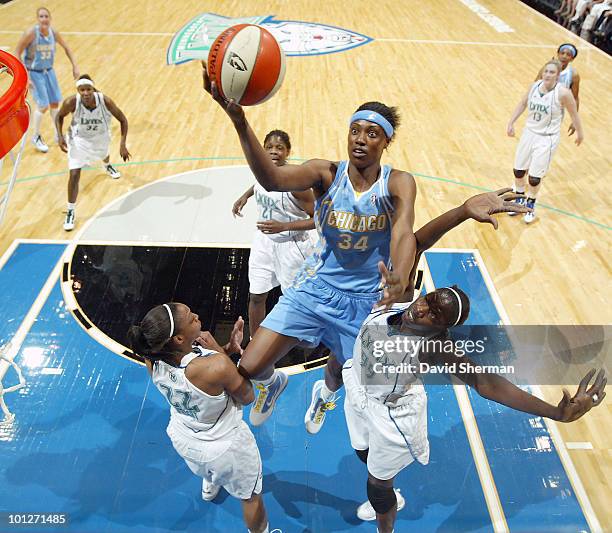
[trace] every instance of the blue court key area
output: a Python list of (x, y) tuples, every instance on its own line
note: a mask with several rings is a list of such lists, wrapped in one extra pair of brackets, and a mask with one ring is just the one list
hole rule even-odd
[[(28, 382), (27, 389), (6, 396), (16, 421), (3, 424), (0, 445), (0, 512), (60, 512), (69, 514), (69, 525), (56, 530), (77, 533), (110, 532), (192, 532), (223, 533), (244, 531), (239, 503), (222, 491), (212, 504), (200, 500), (201, 481), (193, 475), (173, 449), (165, 431), (169, 415), (167, 403), (151, 383), (144, 367), (112, 353), (92, 339), (65, 309), (59, 283), (54, 288), (16, 358)], [(318, 435), (310, 437), (304, 429), (303, 419), (314, 380), (323, 378), (322, 368), (292, 377), (270, 421), (254, 430), (264, 463), (264, 497), (272, 529), (279, 533), (375, 532), (375, 523), (360, 523), (354, 511), (366, 498), (366, 468), (351, 450), (343, 414), (343, 396)], [(406, 499), (406, 507), (398, 515), (396, 532), (489, 532), (493, 529), (452, 386), (428, 386), (429, 412), (430, 465), (413, 464), (400, 474), (396, 482)], [(529, 428), (530, 419), (471, 396), (491, 466), (511, 530), (536, 532), (535, 524), (542, 524), (540, 532), (588, 529), (553, 446), (543, 451), (535, 447), (536, 438), (548, 435), (543, 428)], [(465, 255), (432, 254), (428, 256), (436, 284), (443, 285), (445, 277), (466, 286)], [(13, 317), (25, 296), (9, 289), (2, 303)], [(476, 266), (470, 273), (468, 292), (478, 283)], [(47, 245), (30, 245), (29, 254), (42, 254)], [(56, 262), (62, 250), (56, 250), (46, 263)], [(21, 527), (18, 531), (44, 531)], [(493, 323), (499, 318), (487, 315)]]
[[(484, 399), (467, 386), (468, 392), (499, 496), (511, 531), (548, 532), (552, 533), (590, 531), (587, 522), (543, 420)], [(436, 288), (455, 284), (467, 293), (471, 301), (471, 310), (467, 324), (487, 325), (500, 323), (500, 316), (484, 280), (476, 258), (471, 252), (454, 253), (428, 252), (426, 257)]]

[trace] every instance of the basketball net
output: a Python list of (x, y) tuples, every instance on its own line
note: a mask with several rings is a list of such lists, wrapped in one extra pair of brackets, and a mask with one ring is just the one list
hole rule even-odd
[[(28, 128), (30, 112), (26, 100), (28, 81), (27, 71), (21, 62), (9, 53), (0, 50), (0, 86), (3, 92), (0, 96), (0, 184), (7, 185), (6, 189), (0, 197), (0, 225), (4, 219), (7, 209), (9, 200), (17, 177), (17, 173), (25, 145), (26, 138), (25, 134)], [(3, 170), (3, 164), (7, 154), (12, 162), (12, 170), (8, 182), (4, 181)], [(19, 143), (18, 151), (16, 155), (11, 151)]]
[[(16, 391), (26, 386), (26, 381), (20, 368), (10, 357), (8, 354), (10, 352), (11, 344), (10, 342), (4, 346), (0, 347), (0, 408), (4, 414), (4, 420), (10, 422), (16, 417), (9, 409), (4, 400), (4, 394)], [(18, 384), (6, 388), (3, 384), (3, 380), (6, 373), (11, 366), (14, 369), (18, 377)]]

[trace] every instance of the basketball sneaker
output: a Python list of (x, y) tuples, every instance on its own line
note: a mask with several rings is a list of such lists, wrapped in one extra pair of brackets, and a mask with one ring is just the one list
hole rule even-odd
[(203, 479), (202, 488), (202, 499), (205, 501), (212, 501), (218, 494), (220, 490), (220, 486), (214, 485), (213, 483), (209, 482), (205, 479)]
[[(518, 206), (522, 206), (526, 204), (526, 198), (523, 196), (521, 196), (514, 200), (514, 204)], [(518, 212), (509, 212), (508, 215), (511, 216), (515, 216), (519, 214)]]
[(63, 229), (66, 231), (70, 231), (74, 229), (75, 225), (75, 214), (74, 210), (70, 209), (66, 212), (66, 216), (65, 221), (63, 225)]
[(261, 383), (256, 383), (256, 387), (259, 392), (256, 400), (250, 412), (249, 419), (253, 426), (258, 426), (264, 423), (271, 415), (277, 399), (287, 386), (288, 380), (288, 376), (281, 371), (275, 370), (275, 376), (271, 384), (266, 386)]
[(32, 143), (38, 152), (47, 153), (49, 149), (47, 144), (42, 140), (41, 134), (36, 136), (32, 138)]
[(120, 178), (121, 177), (121, 173), (117, 170), (110, 163), (105, 165), (105, 169), (107, 173), (111, 178), (116, 179)]
[(336, 405), (336, 393), (326, 402), (321, 396), (321, 392), (324, 384), (324, 380), (318, 380), (313, 387), (310, 405), (305, 415), (304, 421), (306, 426), (306, 430), (311, 434), (315, 434), (319, 432), (325, 420), (326, 412), (335, 409)]
[(536, 218), (535, 211), (535, 200), (530, 199), (526, 201), (526, 207), (534, 210), (525, 214), (523, 218), (524, 222), (528, 224), (532, 223), (535, 219)]
[[(371, 521), (376, 520), (376, 513), (369, 500), (359, 506), (357, 510), (357, 517), (364, 521)], [(405, 504), (405, 500), (401, 494), (399, 489), (395, 488), (394, 491), (396, 495), (397, 503), (397, 510), (398, 512), (404, 508)]]

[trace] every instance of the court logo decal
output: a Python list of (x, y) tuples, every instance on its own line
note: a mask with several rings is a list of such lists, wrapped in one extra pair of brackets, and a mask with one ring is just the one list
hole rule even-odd
[(167, 50), (167, 64), (179, 64), (194, 60), (206, 59), (211, 46), (217, 36), (227, 28), (237, 24), (258, 24), (272, 33), (279, 43), (287, 56), (304, 56), (319, 55), (340, 52), (371, 42), (372, 38), (350, 30), (328, 25), (301, 21), (281, 20), (275, 20), (273, 15), (254, 17), (231, 18), (211, 13), (205, 13), (196, 17), (189, 22), (175, 34)]

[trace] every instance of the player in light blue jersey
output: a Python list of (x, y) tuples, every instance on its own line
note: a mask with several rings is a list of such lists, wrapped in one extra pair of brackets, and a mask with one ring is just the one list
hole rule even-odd
[[(557, 59), (561, 64), (561, 72), (559, 76), (558, 83), (571, 91), (576, 103), (576, 109), (579, 110), (579, 98), (580, 76), (577, 70), (571, 64), (578, 54), (578, 50), (572, 43), (563, 43), (558, 47), (557, 54)], [(576, 131), (572, 121), (568, 129), (569, 136)], [(535, 81), (542, 79), (543, 67), (536, 77)]]
[(48, 152), (48, 147), (40, 135), (40, 124), (44, 113), (50, 108), (51, 119), (54, 123), (62, 97), (57, 78), (53, 67), (55, 55), (56, 43), (63, 47), (72, 65), (74, 79), (79, 78), (79, 70), (74, 55), (58, 31), (51, 28), (51, 14), (47, 8), (41, 7), (37, 9), (37, 24), (25, 32), (21, 38), (15, 50), (15, 55), (22, 59), (28, 71), (32, 93), (37, 106), (33, 114), (32, 123), (33, 129), (32, 142), (37, 150), (44, 153)]
[(320, 249), (297, 278), (295, 286), (288, 289), (262, 324), (244, 353), (240, 365), (243, 374), (255, 380), (260, 393), (250, 415), (251, 424), (260, 425), (270, 416), (276, 399), (286, 386), (287, 376), (274, 370), (274, 364), (299, 342), (311, 345), (325, 344), (336, 357), (330, 357), (326, 370), (326, 380), (314, 394), (332, 407), (336, 391), (341, 385), (341, 365), (351, 354), (359, 328), (374, 305), (390, 306), (405, 293), (415, 256), (416, 244), (413, 229), (416, 186), (412, 174), (380, 164), (383, 152), (392, 140), (399, 122), (398, 111), (378, 102), (369, 102), (359, 107), (350, 120), (348, 131), (348, 160), (340, 162), (317, 159), (298, 165), (275, 166), (258, 141), (239, 104), (223, 101), (204, 69), (204, 85), (226, 112), (234, 124), (250, 167), (259, 183), (268, 190), (288, 191), (313, 189), (315, 197), (315, 218), (321, 241)]

